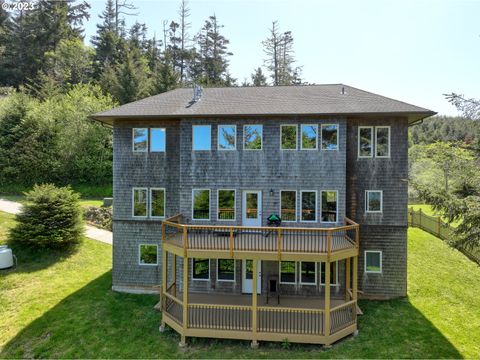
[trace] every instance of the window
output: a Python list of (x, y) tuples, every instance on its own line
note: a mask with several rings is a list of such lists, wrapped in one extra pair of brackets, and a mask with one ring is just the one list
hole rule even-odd
[(380, 251), (365, 251), (365, 272), (368, 273), (382, 273), (382, 252)]
[(373, 156), (373, 127), (358, 127), (358, 158), (368, 158)]
[(133, 188), (132, 191), (132, 215), (135, 217), (146, 217), (147, 215), (147, 188)]
[(297, 220), (296, 215), (296, 191), (284, 190), (280, 192), (281, 198), (280, 204), (281, 204), (280, 214), (282, 221), (289, 222), (294, 222)]
[(134, 128), (132, 133), (133, 139), (133, 151), (136, 152), (147, 152), (148, 150), (148, 128)]
[(230, 281), (234, 282), (235, 280), (235, 260), (231, 259), (217, 259), (217, 280), (220, 281)]
[(139, 265), (157, 265), (158, 263), (157, 259), (158, 249), (157, 245), (145, 244), (140, 244), (139, 247)]
[(207, 281), (210, 279), (209, 260), (210, 259), (207, 259), (193, 258), (192, 263), (192, 279), (197, 280), (202, 280)]
[(301, 125), (301, 149), (304, 150), (313, 150), (317, 149), (317, 138), (318, 126), (316, 125)]
[(297, 125), (281, 125), (281, 149), (284, 150), (296, 150), (297, 148)]
[[(337, 285), (338, 283), (338, 262), (331, 262), (330, 265), (330, 284), (333, 285)], [(321, 285), (325, 285), (325, 268), (326, 263), (322, 261), (321, 266), (321, 277), (320, 281)]]
[(151, 188), (150, 191), (150, 216), (153, 217), (165, 217), (165, 189), (161, 188)]
[(316, 195), (317, 195), (316, 191), (301, 191), (301, 221), (306, 222), (316, 222), (316, 201), (317, 203)]
[(166, 144), (166, 129), (162, 128), (154, 128), (150, 129), (150, 151), (153, 152), (165, 152)]
[(262, 150), (263, 125), (244, 125), (244, 150)]
[(296, 282), (296, 262), (292, 261), (281, 261), (279, 266), (280, 268), (280, 283), (287, 284), (295, 284)]
[(383, 210), (383, 193), (382, 191), (374, 190), (367, 190), (366, 193), (365, 211), (367, 212), (376, 213), (381, 213)]
[(316, 285), (317, 279), (316, 274), (317, 276), (317, 270), (316, 263), (314, 262), (300, 262), (300, 282), (301, 284), (310, 285)]
[(321, 202), (322, 206), (321, 211), (321, 222), (337, 222), (337, 191), (322, 191)]
[(194, 151), (207, 151), (211, 150), (211, 125), (194, 125), (193, 128), (192, 147)]
[(218, 150), (235, 150), (236, 148), (236, 126), (234, 125), (219, 125), (218, 128)]
[(218, 190), (217, 196), (218, 206), (217, 205), (218, 212), (217, 217), (218, 215), (218, 220), (235, 220), (235, 190)]
[(324, 150), (338, 150), (338, 125), (336, 124), (328, 124), (326, 125), (321, 125), (321, 149)]
[(206, 189), (194, 189), (192, 194), (193, 200), (193, 213), (192, 218), (195, 220), (210, 220), (210, 190)]
[(390, 127), (386, 126), (380, 127), (375, 127), (375, 151), (376, 157), (385, 158), (390, 157)]

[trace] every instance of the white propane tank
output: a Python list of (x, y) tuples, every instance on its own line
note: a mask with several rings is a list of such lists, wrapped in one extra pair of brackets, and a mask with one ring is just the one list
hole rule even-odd
[(13, 255), (12, 250), (5, 245), (1, 245), (3, 246), (0, 246), (0, 269), (4, 269), (12, 267), (14, 263), (13, 260)]

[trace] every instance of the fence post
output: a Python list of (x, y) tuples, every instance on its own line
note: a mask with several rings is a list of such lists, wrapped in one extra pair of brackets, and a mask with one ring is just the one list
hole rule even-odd
[(422, 228), (422, 219), (423, 213), (422, 215), (422, 210), (420, 207), (419, 212), (419, 226), (417, 227)]
[(437, 225), (438, 235), (437, 235), (440, 239), (441, 237), (441, 219), (442, 218), (438, 217), (438, 221)]

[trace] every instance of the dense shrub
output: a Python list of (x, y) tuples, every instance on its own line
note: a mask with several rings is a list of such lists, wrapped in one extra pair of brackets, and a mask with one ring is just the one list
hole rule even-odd
[(51, 184), (46, 184), (42, 185), (35, 185), (33, 189), (25, 194), (27, 202), (23, 207), (22, 212), (17, 215), (17, 226), (10, 231), (10, 238), (12, 241), (19, 242), (40, 247), (61, 247), (77, 243), (79, 242), (82, 236), (84, 227), (83, 226), (82, 211), (79, 200), (80, 196), (68, 187), (58, 188)]
[(85, 219), (89, 222), (97, 226), (107, 230), (112, 231), (112, 207), (101, 207), (89, 206), (85, 211)]

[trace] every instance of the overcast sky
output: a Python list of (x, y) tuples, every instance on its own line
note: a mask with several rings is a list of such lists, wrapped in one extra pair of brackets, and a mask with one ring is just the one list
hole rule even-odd
[[(444, 98), (443, 93), (456, 92), (471, 97), (480, 97), (480, 0), (422, 0), (380, 1), (264, 0), (216, 0), (211, 1), (191, 0), (191, 36), (198, 31), (207, 17), (215, 13), (219, 21), (225, 25), (223, 33), (230, 41), (230, 51), (234, 53), (230, 61), (230, 72), (240, 83), (252, 73), (253, 69), (263, 64), (264, 55), (261, 43), (268, 35), (268, 30), (273, 20), (278, 20), (282, 31), (292, 31), (298, 65), (303, 66), (303, 79), (311, 83), (342, 83), (424, 107), (446, 115), (456, 115), (457, 111)], [(136, 20), (147, 24), (150, 34), (162, 38), (162, 20), (176, 20), (179, 1), (161, 0), (140, 1), (136, 0), (139, 16), (127, 18), (127, 24)], [(86, 25), (86, 41), (95, 33), (99, 15), (104, 8), (104, 0), (89, 0), (92, 6), (90, 19)]]

